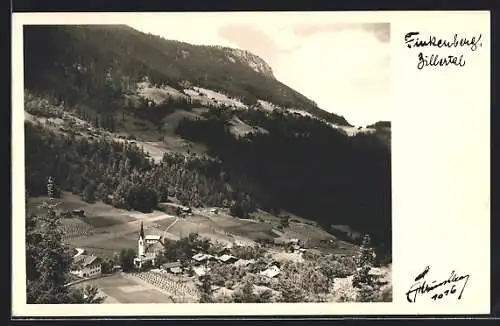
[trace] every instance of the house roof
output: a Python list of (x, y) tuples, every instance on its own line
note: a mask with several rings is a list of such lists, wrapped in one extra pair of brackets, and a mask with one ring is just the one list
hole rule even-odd
[(81, 254), (81, 255), (74, 257), (73, 262), (73, 266), (77, 268), (84, 268), (98, 262), (98, 256), (88, 255)]
[(163, 205), (169, 206), (177, 208), (186, 209), (191, 209), (188, 207), (180, 204), (169, 202), (160, 203)]
[(84, 267), (88, 266), (94, 263), (95, 261), (96, 263), (97, 257), (95, 256), (87, 256), (84, 261), (83, 264)]
[(253, 259), (248, 260), (240, 259), (233, 264), (236, 266), (247, 266), (247, 265), (255, 263), (255, 260)]
[(225, 254), (223, 255), (219, 257), (218, 256), (218, 260), (225, 262), (230, 260), (233, 259), (239, 259), (231, 255)]
[(174, 262), (169, 262), (162, 265), (163, 268), (173, 268), (181, 266), (180, 262), (178, 261)]
[(279, 268), (275, 266), (271, 266), (271, 267), (265, 270), (260, 272), (260, 274), (266, 276), (270, 278), (272, 278), (280, 274), (280, 270)]
[(195, 255), (191, 258), (197, 261), (203, 261), (209, 259), (214, 258), (214, 256), (207, 254), (201, 253), (199, 253)]
[(159, 235), (146, 235), (145, 238), (145, 240), (153, 240), (157, 241), (161, 239), (161, 236)]
[(177, 274), (182, 273), (182, 269), (179, 267), (172, 267), (170, 270), (171, 272)]

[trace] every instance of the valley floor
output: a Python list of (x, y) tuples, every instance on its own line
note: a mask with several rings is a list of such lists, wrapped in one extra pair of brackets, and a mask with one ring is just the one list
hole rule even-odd
[[(339, 240), (310, 221), (296, 217), (291, 219), (289, 226), (278, 230), (279, 217), (263, 212), (254, 213), (251, 219), (241, 219), (233, 217), (221, 208), (215, 214), (210, 208), (194, 209), (193, 215), (181, 217), (158, 211), (147, 213), (118, 209), (101, 202), (86, 203), (80, 197), (64, 191), (59, 199), (59, 211), (82, 209), (85, 213), (85, 217), (74, 217), (61, 219), (65, 236), (64, 242), (74, 248), (84, 249), (88, 253), (104, 258), (111, 258), (123, 249), (136, 248), (140, 225), (143, 223), (146, 234), (159, 235), (172, 240), (178, 240), (192, 233), (197, 233), (203, 238), (209, 239), (213, 243), (228, 244), (240, 246), (252, 246), (256, 244), (256, 240), (266, 238), (273, 241), (296, 239), (302, 242), (307, 249), (291, 252), (283, 246), (269, 244), (266, 248), (262, 258), (269, 262), (304, 264), (304, 252), (308, 251), (319, 255), (330, 254), (340, 254), (352, 257), (360, 251), (357, 246)], [(197, 302), (198, 294), (194, 279), (185, 275), (178, 277), (159, 269), (133, 273), (119, 273), (78, 283), (74, 286), (79, 287), (89, 284), (94, 284), (100, 289), (101, 295), (106, 297), (105, 303), (157, 303), (180, 302)], [(325, 300), (333, 302), (355, 300), (355, 292), (352, 286), (352, 276), (336, 278)], [(381, 290), (390, 291), (391, 277), (391, 266), (373, 269), (375, 273), (380, 274), (387, 283)], [(47, 197), (35, 197), (29, 199), (28, 206), (31, 211), (37, 213), (44, 212), (39, 206)], [(221, 295), (234, 293), (233, 285), (229, 287), (219, 285), (214, 292)], [(330, 241), (334, 241), (335, 245), (329, 245)], [(276, 280), (270, 280), (275, 285)], [(256, 289), (261, 285), (255, 285)]]

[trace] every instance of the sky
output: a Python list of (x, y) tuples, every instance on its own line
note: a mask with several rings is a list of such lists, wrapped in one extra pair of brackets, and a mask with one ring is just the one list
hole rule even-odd
[(247, 50), (261, 57), (270, 65), (276, 78), (317, 103), (320, 108), (343, 116), (351, 123), (357, 126), (363, 126), (382, 120), (390, 120), (390, 57), (389, 53), (390, 41), (390, 23), (352, 22), (335, 20), (332, 12), (316, 16), (295, 14), (267, 13), (240, 14), (232, 13), (152, 13), (135, 18), (126, 24), (141, 31), (161, 36), (165, 38), (203, 45), (219, 45)]

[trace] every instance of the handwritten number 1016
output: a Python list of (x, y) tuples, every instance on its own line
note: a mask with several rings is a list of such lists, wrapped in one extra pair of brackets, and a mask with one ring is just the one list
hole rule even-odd
[(454, 284), (450, 290), (447, 290), (442, 293), (438, 294), (434, 294), (431, 298), (436, 301), (438, 299), (442, 299), (443, 297), (449, 295), (447, 294), (452, 294), (456, 293), (456, 288)]

